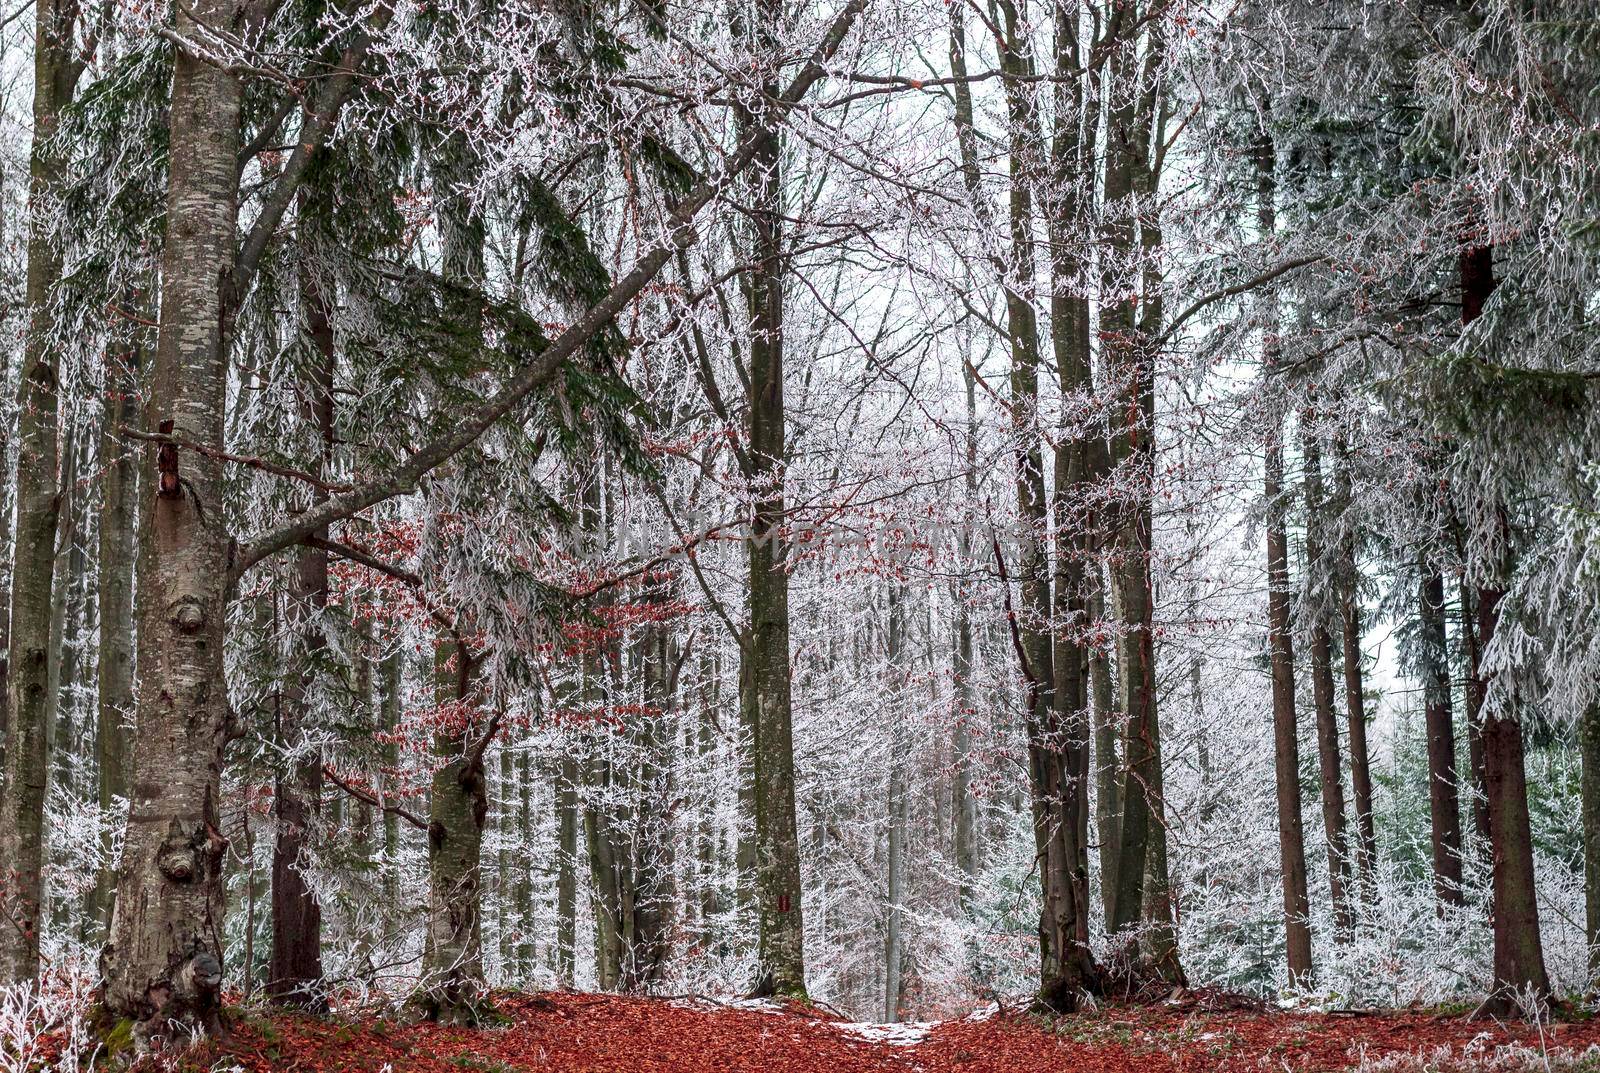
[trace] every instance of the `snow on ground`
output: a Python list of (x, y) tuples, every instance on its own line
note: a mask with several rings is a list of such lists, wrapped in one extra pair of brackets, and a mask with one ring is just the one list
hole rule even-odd
[(834, 1027), (848, 1035), (870, 1042), (884, 1043), (893, 1046), (908, 1046), (921, 1043), (940, 1022), (934, 1021), (885, 1023), (873, 1022), (833, 1022)]

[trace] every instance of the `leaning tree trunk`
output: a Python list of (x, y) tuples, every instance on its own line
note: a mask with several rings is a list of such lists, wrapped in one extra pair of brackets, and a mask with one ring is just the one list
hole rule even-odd
[(26, 302), (28, 312), (16, 423), (17, 467), (15, 477), (16, 515), (12, 565), (5, 712), (0, 718), (4, 775), (0, 797), (0, 935), (0, 984), (35, 980), (38, 970), (44, 854), (44, 812), (48, 785), (50, 636), (58, 507), (58, 435), (57, 362), (49, 297), (62, 272), (62, 259), (50, 233), (51, 207), (62, 172), (60, 151), (52, 141), (60, 112), (70, 103), (80, 66), (72, 41), (79, 8), (74, 0), (37, 0), (35, 18), (33, 131), (28, 198), (33, 212), (27, 246)]
[(1443, 579), (1436, 567), (1423, 563), (1419, 592), (1419, 614), (1425, 665), (1424, 681), (1432, 860), (1435, 892), (1441, 907), (1463, 905), (1460, 811), (1455, 756), (1456, 750), (1447, 639), (1444, 615)]
[[(169, 443), (147, 452), (157, 469), (156, 492), (141, 539), (136, 654), (139, 675), (132, 795), (110, 940), (102, 956), (105, 1005), (113, 1015), (134, 1020), (136, 1041), (146, 1042), (172, 1022), (211, 1029), (217, 1028), (222, 971), (223, 859), (227, 844), (220, 828), (220, 777), (229, 724), (224, 666), (230, 542), (222, 528), (224, 483), (220, 459), (224, 432), (235, 240), (240, 91), (237, 76), (177, 49), (170, 112), (170, 173), (159, 332), (148, 419), (153, 431), (203, 445), (208, 451), (185, 450)], [(187, 37), (232, 22), (234, 7), (216, 0), (202, 0), (177, 12), (177, 31)]]

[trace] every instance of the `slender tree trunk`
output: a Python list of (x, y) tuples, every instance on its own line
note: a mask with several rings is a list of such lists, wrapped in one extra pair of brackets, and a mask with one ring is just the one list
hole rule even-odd
[[(272, 947), (266, 991), (273, 1002), (323, 1011), (327, 1000), (321, 992), (321, 908), (304, 875), (313, 831), (321, 819), (323, 764), (321, 750), (304, 739), (314, 734), (313, 683), (326, 645), (322, 621), (327, 611), (329, 575), (328, 553), (319, 547), (300, 548), (287, 619), (295, 647), (294, 666), (285, 685), (279, 739), (292, 759), (289, 770), (280, 773), (274, 800), (276, 827), (272, 866)], [(308, 334), (317, 363), (303, 386), (305, 420), (316, 431), (318, 448), (313, 474), (325, 480), (331, 468), (334, 439), (335, 342), (328, 304), (307, 266), (302, 269), (302, 293)], [(329, 534), (326, 527), (314, 535), (325, 542)]]
[(428, 917), (421, 984), (411, 1003), (424, 1017), (444, 1023), (473, 1024), (480, 1018), (486, 995), (482, 958), (481, 917), (481, 846), (488, 813), (487, 779), (484, 766), (485, 726), (473, 696), (471, 654), (458, 640), (439, 644), (436, 669), (438, 702), (463, 709), (464, 725), (443, 726), (435, 733), (432, 752), (435, 769), (429, 793), (428, 856)]
[[(1118, 872), (1118, 843), (1122, 810), (1118, 746), (1120, 715), (1114, 696), (1109, 652), (1096, 646), (1090, 651), (1089, 665), (1093, 714), (1096, 792), (1096, 821), (1098, 838), (1102, 910), (1108, 931), (1113, 918), (1116, 880)], [(1097, 567), (1090, 613), (1091, 619), (1097, 621), (1105, 617), (1103, 587)]]
[[(134, 714), (134, 542), (140, 503), (137, 456), (116, 429), (138, 426), (139, 372), (143, 360), (137, 329), (108, 353), (105, 422), (101, 440), (102, 496), (98, 538), (99, 657), (96, 746), (98, 757), (98, 803), (103, 820), (110, 817), (118, 802), (128, 798), (129, 776), (126, 747)], [(112, 830), (108, 827), (102, 837), (101, 852), (105, 864), (98, 875), (86, 910), (96, 937), (105, 939), (115, 881)]]
[(576, 758), (569, 754), (561, 758), (556, 784), (557, 839), (558, 843), (556, 955), (556, 976), (563, 986), (572, 987), (575, 981), (576, 951), (577, 880), (576, 870), (579, 816), (577, 789), (579, 774)]
[(80, 67), (73, 39), (78, 10), (76, 0), (38, 0), (35, 6), (33, 131), (28, 197), (33, 213), (27, 244), (26, 325), (15, 436), (17, 448), (15, 532), (12, 561), (3, 746), (3, 788), (0, 801), (0, 985), (34, 980), (38, 974), (44, 855), (44, 817), (48, 780), (50, 633), (58, 511), (58, 435), (57, 361), (49, 299), (62, 271), (62, 259), (49, 231), (62, 164), (52, 139), (62, 110), (70, 104)]
[[(70, 800), (82, 799), (74, 784), (74, 775), (81, 765), (73, 762), (85, 752), (77, 738), (77, 703), (74, 695), (83, 637), (81, 626), (86, 604), (83, 591), (87, 575), (87, 559), (81, 541), (87, 486), (80, 484), (79, 475), (85, 468), (77, 430), (68, 416), (60, 446), (61, 461), (56, 547), (48, 632), (50, 653), (47, 677), (45, 715), (47, 753), (52, 759), (46, 794), (58, 793)], [(39, 927), (63, 933), (69, 930), (70, 902), (57, 890), (42, 911)]]
[[(110, 940), (102, 956), (105, 1006), (115, 1015), (136, 1021), (135, 1038), (142, 1044), (173, 1021), (215, 1030), (222, 974), (223, 858), (227, 843), (220, 829), (220, 775), (229, 726), (224, 667), (230, 543), (220, 524), (224, 504), (222, 463), (215, 455), (164, 445), (146, 452), (158, 472), (157, 489), (141, 539), (136, 650), (138, 689), (132, 795)], [(177, 49), (170, 112), (170, 173), (159, 334), (148, 419), (151, 428), (219, 451), (223, 448), (235, 245), (240, 86), (236, 75)], [(236, 9), (217, 0), (201, 0), (176, 14), (179, 35), (204, 34), (203, 27), (232, 25)]]
[[(971, 680), (973, 669), (973, 635), (968, 587), (959, 580), (952, 588), (954, 615), (953, 635), (954, 645), (953, 664), (956, 692), (956, 708), (952, 746), (954, 765), (953, 787), (954, 835), (954, 853), (958, 870), (957, 909), (962, 915), (969, 911), (978, 869), (978, 831), (977, 800), (971, 790), (972, 756), (972, 722), (976, 717)], [(971, 370), (964, 366), (963, 374), (967, 412), (965, 484), (970, 502), (976, 502), (977, 482), (976, 380)], [(969, 568), (973, 553), (970, 526), (963, 524), (959, 537), (959, 556), (963, 571)]]
[[(1341, 546), (1340, 583), (1342, 658), (1347, 729), (1357, 834), (1356, 857), (1362, 881), (1361, 897), (1368, 911), (1375, 907), (1378, 892), (1374, 872), (1377, 854), (1373, 813), (1373, 793), (1367, 736), (1361, 644), (1362, 620), (1359, 600), (1358, 569), (1353, 541), (1348, 539)], [(1346, 453), (1342, 441), (1339, 445), (1336, 478), (1340, 506), (1348, 505), (1351, 498), (1350, 481)]]
[(1312, 973), (1308, 896), (1299, 775), (1298, 732), (1288, 590), (1287, 547), (1282, 496), (1282, 448), (1274, 441), (1267, 449), (1265, 494), (1272, 514), (1268, 524), (1267, 545), (1275, 763), (1280, 851), (1289, 973), (1292, 983), (1309, 984)]
[(1441, 906), (1463, 904), (1460, 813), (1455, 760), (1455, 742), (1442, 577), (1434, 566), (1423, 563), (1419, 594), (1419, 615), (1421, 623), (1421, 642), (1426, 652), (1424, 678), (1432, 858), (1435, 892)]
[[(1286, 511), (1282, 500), (1283, 463), (1280, 427), (1269, 430), (1266, 452), (1264, 491), (1268, 513), (1266, 544), (1276, 792), (1288, 967), (1291, 984), (1308, 985), (1313, 971), (1309, 923), (1309, 899), (1303, 834), (1294, 669), (1290, 617)], [(1258, 221), (1260, 233), (1270, 236), (1275, 230), (1275, 149), (1270, 135), (1263, 132), (1256, 146)], [(1273, 308), (1266, 331), (1276, 332), (1276, 312)], [(1270, 367), (1275, 354), (1270, 341), (1264, 358)]]
[[(904, 915), (901, 906), (904, 895), (904, 876), (909, 803), (908, 768), (910, 743), (901, 705), (891, 728), (888, 789), (888, 828), (886, 893), (885, 980), (883, 1020), (890, 1023), (899, 1022), (902, 993), (903, 937)], [(889, 695), (897, 696), (905, 685), (905, 622), (904, 595), (899, 582), (890, 582), (888, 596), (887, 662), (889, 674), (895, 679)]]
[[(1354, 920), (1350, 902), (1351, 861), (1346, 833), (1345, 809), (1332, 662), (1332, 642), (1325, 615), (1319, 610), (1311, 632), (1311, 665), (1317, 734), (1321, 805), (1327, 849), (1330, 891), (1337, 940), (1346, 941), (1352, 936)], [(1324, 511), (1320, 434), (1313, 411), (1307, 409), (1302, 430), (1307, 522), (1305, 552), (1308, 565), (1320, 562)]]
[(1585, 933), (1588, 950), (1588, 967), (1591, 989), (1600, 977), (1600, 703), (1590, 704), (1579, 727), (1579, 739), (1582, 765), (1581, 784), (1581, 810), (1585, 885)]
[(532, 979), (537, 960), (534, 921), (533, 874), (526, 861), (526, 848), (532, 844), (533, 832), (532, 805), (532, 787), (534, 776), (530, 752), (525, 749), (518, 756), (516, 778), (518, 804), (516, 829), (518, 846), (523, 850), (517, 854), (518, 866), (514, 883), (515, 898), (514, 917), (516, 926), (513, 953), (517, 980), (525, 984)]
[[(384, 767), (380, 775), (380, 785), (384, 788), (386, 800), (392, 800), (399, 762), (399, 747), (396, 734), (403, 704), (404, 674), (404, 660), (402, 650), (397, 648), (386, 656), (381, 665), (382, 691), (379, 712), (379, 724), (385, 735), (381, 751)], [(383, 841), (384, 851), (382, 888), (387, 907), (394, 908), (397, 902), (400, 841), (399, 817), (392, 810), (385, 810), (383, 817)]]
[(1483, 692), (1479, 666), (1480, 658), (1474, 604), (1470, 587), (1463, 575), (1459, 585), (1460, 627), (1466, 672), (1465, 700), (1470, 782), (1472, 793), (1471, 813), (1474, 831), (1480, 843), (1486, 847), (1490, 844), (1489, 816), (1484, 777), (1485, 764), (1482, 718)]

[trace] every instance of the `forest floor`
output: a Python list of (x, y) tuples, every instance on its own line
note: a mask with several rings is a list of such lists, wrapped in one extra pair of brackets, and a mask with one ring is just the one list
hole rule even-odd
[(561, 1073), (1171, 1073), (1238, 1070), (1313, 1071), (1364, 1070), (1373, 1073), (1600, 1072), (1600, 1020), (1536, 1025), (1472, 1021), (1458, 1013), (1419, 1010), (1354, 1014), (1309, 1014), (1276, 1010), (1221, 996), (1201, 994), (1155, 1004), (1115, 1005), (1048, 1021), (1019, 1013), (989, 1010), (964, 1019), (900, 1026), (854, 1024), (818, 1008), (568, 993), (499, 996), (496, 1003), (507, 1023), (492, 1028), (460, 1029), (360, 1017), (328, 1019), (239, 1012), (228, 1037), (189, 1057), (195, 1069), (298, 1073), (521, 1073), (528, 1070)]

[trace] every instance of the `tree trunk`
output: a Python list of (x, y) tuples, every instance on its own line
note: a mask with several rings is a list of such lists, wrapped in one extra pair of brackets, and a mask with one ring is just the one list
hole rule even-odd
[[(1269, 430), (1266, 451), (1264, 492), (1268, 513), (1266, 543), (1274, 738), (1275, 777), (1288, 969), (1291, 985), (1308, 986), (1313, 976), (1306, 864), (1303, 835), (1294, 670), (1290, 618), (1286, 509), (1282, 501), (1283, 463), (1280, 426)], [(1258, 227), (1263, 236), (1275, 233), (1275, 148), (1271, 137), (1263, 131), (1255, 148), (1258, 189)], [(1276, 330), (1276, 308), (1272, 308), (1266, 330), (1270, 336), (1263, 358), (1270, 369), (1276, 351), (1270, 337)]]
[(569, 753), (562, 756), (556, 780), (556, 799), (558, 854), (557, 878), (556, 977), (563, 986), (571, 987), (575, 983), (577, 887), (576, 865), (578, 848), (579, 810), (577, 791), (579, 772), (576, 758)]
[(44, 819), (48, 780), (50, 633), (58, 511), (58, 437), (57, 358), (49, 297), (62, 272), (62, 259), (49, 228), (63, 164), (53, 138), (61, 111), (70, 104), (80, 68), (73, 39), (78, 12), (76, 0), (39, 0), (35, 10), (33, 123), (28, 199), (33, 213), (27, 244), (26, 324), (16, 423), (15, 528), (12, 563), (3, 746), (0, 815), (0, 914), (0, 985), (37, 979), (43, 885)]
[[(1496, 710), (1484, 721), (1485, 777), (1493, 852), (1492, 875), (1492, 926), (1494, 945), (1494, 992), (1488, 1005), (1489, 1012), (1506, 1013), (1523, 1006), (1530, 994), (1536, 1003), (1550, 996), (1550, 986), (1543, 960), (1538, 914), (1521, 726), (1515, 716)], [(1478, 595), (1479, 635), (1486, 649), (1495, 633), (1501, 592), (1491, 588), (1480, 588)]]
[[(1093, 714), (1096, 791), (1096, 820), (1099, 851), (1102, 909), (1108, 931), (1113, 918), (1121, 815), (1120, 763), (1118, 748), (1121, 715), (1115, 702), (1109, 652), (1097, 646), (1091, 650), (1089, 660)], [(1105, 613), (1102, 581), (1096, 576), (1090, 614), (1092, 621), (1103, 619)]]
[(1456, 771), (1454, 724), (1444, 607), (1443, 580), (1437, 569), (1424, 562), (1419, 592), (1419, 613), (1424, 654), (1425, 724), (1426, 728), (1432, 856), (1435, 893), (1441, 907), (1463, 904), (1460, 813)]
[(1088, 270), (1073, 241), (1074, 229), (1087, 223), (1078, 180), (1093, 175), (1099, 108), (1098, 95), (1075, 76), (1083, 64), (1077, 29), (1077, 12), (1069, 4), (1057, 3), (1055, 12), (1053, 118), (1050, 142), (1050, 181), (1044, 185), (1044, 211), (1049, 234), (1051, 341), (1063, 403), (1055, 458), (1052, 515), (1055, 530), (1053, 580), (1053, 717), (1060, 734), (1062, 822), (1066, 829), (1066, 881), (1070, 886), (1071, 942), (1083, 951), (1089, 950), (1089, 799), (1091, 722), (1089, 688), (1082, 632), (1089, 618), (1086, 568), (1095, 547), (1095, 535), (1085, 516), (1084, 493), (1096, 476), (1091, 467), (1091, 432), (1078, 424), (1073, 414), (1094, 393), (1089, 301), (1075, 286)]
[(449, 1024), (476, 1024), (487, 997), (482, 964), (481, 915), (481, 846), (488, 813), (487, 783), (483, 759), (486, 729), (473, 697), (471, 655), (459, 641), (441, 642), (437, 650), (438, 703), (462, 708), (465, 725), (441, 727), (434, 735), (432, 754), (436, 767), (430, 787), (428, 837), (428, 915), (421, 984), (411, 1003), (426, 1018)]
[[(1351, 863), (1346, 833), (1345, 810), (1332, 663), (1332, 644), (1325, 615), (1319, 610), (1311, 632), (1311, 663), (1318, 749), (1321, 805), (1327, 849), (1331, 899), (1337, 940), (1347, 941), (1353, 933), (1353, 917), (1350, 902)], [(1305, 554), (1308, 566), (1320, 562), (1324, 511), (1320, 436), (1313, 411), (1307, 410), (1302, 430), (1306, 504)]]
[[(1485, 1009), (1497, 1015), (1524, 1006), (1527, 999), (1540, 1004), (1551, 992), (1543, 958), (1539, 927), (1522, 731), (1517, 714), (1500, 705), (1481, 711), (1485, 792), (1492, 856), (1493, 990)], [(1484, 245), (1464, 249), (1460, 258), (1463, 326), (1468, 325), (1481, 313), (1495, 285), (1492, 247)], [(1476, 592), (1477, 643), (1486, 652), (1494, 641), (1503, 591), (1498, 586), (1507, 572), (1506, 553), (1492, 567)], [(1494, 504), (1500, 542), (1510, 542), (1503, 506)], [(1489, 681), (1480, 671), (1475, 686), (1479, 697), (1487, 698)]]
[(1489, 816), (1484, 779), (1484, 750), (1482, 721), (1483, 687), (1480, 672), (1480, 654), (1471, 589), (1463, 575), (1459, 585), (1460, 627), (1466, 674), (1465, 698), (1470, 784), (1472, 791), (1471, 813), (1474, 831), (1480, 843), (1487, 847), (1490, 842)]
[[(900, 1020), (904, 950), (902, 933), (904, 916), (901, 906), (904, 895), (905, 844), (909, 817), (908, 765), (910, 744), (902, 705), (895, 704), (891, 717), (887, 815), (887, 853), (884, 1022), (894, 1023)], [(888, 594), (887, 662), (889, 675), (894, 679), (888, 694), (897, 701), (905, 683), (905, 625), (904, 594), (900, 583), (891, 581)]]
[[(118, 426), (137, 427), (141, 346), (135, 327), (125, 342), (112, 347), (108, 356), (104, 427), (101, 440), (102, 494), (98, 539), (98, 602), (99, 626), (98, 691), (96, 746), (98, 761), (98, 804), (104, 821), (128, 795), (129, 774), (126, 747), (134, 714), (134, 541), (141, 500), (137, 456), (117, 430)], [(108, 827), (103, 834), (101, 849), (104, 865), (97, 877), (86, 911), (95, 934), (103, 941), (107, 933), (115, 880), (112, 830)]]
[[(741, 700), (747, 723), (753, 728), (755, 843), (755, 892), (759, 924), (758, 991), (797, 997), (805, 996), (804, 938), (798, 830), (796, 814), (789, 643), (789, 580), (781, 534), (785, 516), (784, 480), (786, 468), (783, 329), (785, 277), (781, 138), (765, 139), (752, 164), (750, 183), (753, 269), (746, 290), (749, 331), (748, 476), (756, 497), (748, 542), (749, 626), (746, 643), (741, 646), (743, 696)], [(750, 30), (759, 46), (771, 45), (783, 15), (781, 0), (760, 0)], [(778, 95), (776, 83), (763, 87), (769, 98)], [(755, 117), (742, 116), (741, 126), (753, 126)]]
[[(266, 993), (275, 1004), (300, 1006), (320, 1012), (326, 1009), (326, 998), (321, 992), (321, 908), (303, 876), (313, 831), (320, 821), (323, 772), (322, 752), (304, 739), (314, 735), (312, 701), (315, 674), (326, 646), (322, 621), (327, 611), (329, 575), (328, 553), (319, 547), (300, 548), (287, 617), (296, 661), (284, 689), (279, 740), (291, 760), (290, 770), (279, 773), (274, 801), (276, 828), (272, 865), (272, 947)], [(301, 288), (308, 334), (317, 362), (303, 388), (305, 420), (316, 431), (318, 447), (313, 474), (325, 480), (331, 468), (334, 443), (335, 350), (329, 305), (307, 267), (303, 267)], [(325, 541), (330, 533), (325, 526), (314, 536)]]
[[(146, 452), (158, 471), (157, 489), (141, 541), (137, 625), (138, 698), (133, 758), (134, 783), (110, 940), (102, 956), (105, 1004), (112, 1014), (135, 1021), (135, 1039), (142, 1044), (173, 1022), (215, 1029), (222, 971), (223, 858), (227, 843), (220, 830), (220, 775), (229, 726), (224, 664), (230, 542), (220, 525), (224, 505), (222, 463), (215, 455), (168, 445)], [(223, 446), (235, 244), (240, 88), (236, 75), (177, 49), (170, 112), (170, 173), (159, 334), (148, 419), (152, 430), (222, 450)], [(202, 27), (233, 24), (235, 7), (215, 0), (203, 0), (176, 13), (178, 34), (204, 34)]]
[(1600, 976), (1600, 703), (1593, 703), (1587, 710), (1579, 728), (1579, 739), (1582, 764), (1581, 787), (1581, 811), (1584, 857), (1585, 933), (1588, 950), (1588, 967), (1591, 988)]
[(1303, 837), (1297, 724), (1287, 562), (1287, 544), (1282, 497), (1282, 453), (1277, 441), (1267, 447), (1265, 494), (1271, 514), (1268, 524), (1267, 549), (1276, 791), (1289, 976), (1292, 984), (1309, 985), (1312, 973), (1306, 862)]
[[(976, 716), (971, 680), (973, 668), (973, 633), (967, 585), (958, 580), (952, 588), (954, 653), (952, 661), (956, 692), (956, 707), (952, 744), (954, 768), (953, 782), (954, 854), (959, 874), (956, 909), (964, 916), (969, 911), (978, 869), (978, 831), (977, 800), (971, 791), (972, 751), (971, 725)], [(976, 383), (972, 371), (964, 365), (963, 374), (967, 412), (965, 484), (970, 502), (976, 502), (977, 476)], [(970, 568), (973, 552), (970, 526), (963, 524), (959, 536), (959, 555), (962, 571)]]
[[(1361, 897), (1368, 911), (1376, 907), (1377, 887), (1375, 874), (1376, 852), (1371, 771), (1367, 739), (1361, 641), (1362, 620), (1359, 599), (1358, 570), (1353, 539), (1346, 538), (1341, 548), (1340, 585), (1342, 656), (1347, 730), (1349, 742), (1351, 775), (1357, 833), (1356, 856), (1362, 883)], [(1341, 440), (1337, 452), (1336, 479), (1340, 506), (1347, 507), (1351, 499), (1347, 452)]]

